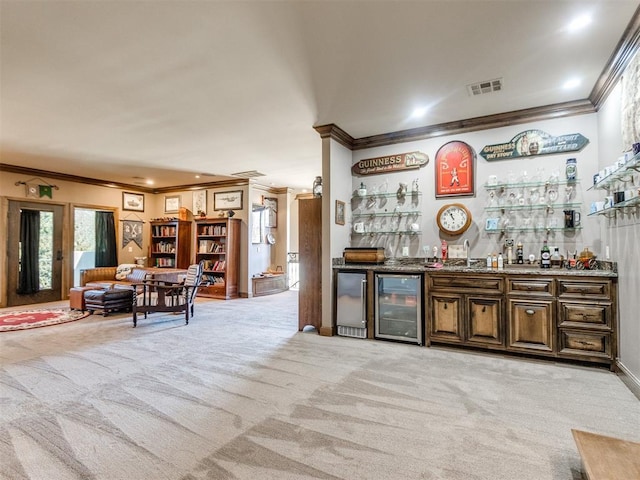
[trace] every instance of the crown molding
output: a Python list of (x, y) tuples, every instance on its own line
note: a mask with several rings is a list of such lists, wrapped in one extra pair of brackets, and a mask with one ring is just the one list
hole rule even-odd
[(622, 76), (626, 68), (635, 55), (640, 51), (640, 6), (638, 6), (631, 20), (618, 43), (590, 94), (589, 99), (598, 111), (606, 99)]
[(347, 133), (335, 124), (325, 124), (327, 125), (314, 126), (313, 128), (320, 134), (321, 138), (330, 138), (338, 142), (347, 148), (353, 151), (353, 146), (354, 138)]
[(218, 188), (243, 186), (249, 183), (248, 179), (234, 179), (215, 182), (185, 185), (157, 188), (153, 188), (117, 182), (113, 182), (97, 179), (67, 174), (36, 169), (7, 164), (0, 164), (0, 171), (3, 171), (31, 176), (39, 176), (58, 180), (91, 185), (96, 186), (126, 190), (152, 194), (168, 193), (189, 190), (199, 190), (209, 188)]

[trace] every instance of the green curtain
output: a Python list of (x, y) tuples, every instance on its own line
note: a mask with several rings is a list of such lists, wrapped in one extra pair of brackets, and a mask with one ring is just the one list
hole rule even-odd
[(17, 294), (32, 294), (39, 291), (39, 258), (40, 224), (40, 212), (36, 210), (21, 210), (20, 227), (20, 268), (17, 289)]
[(97, 211), (95, 217), (95, 234), (96, 242), (95, 265), (97, 267), (117, 266), (117, 247), (116, 240), (115, 221), (113, 212)]

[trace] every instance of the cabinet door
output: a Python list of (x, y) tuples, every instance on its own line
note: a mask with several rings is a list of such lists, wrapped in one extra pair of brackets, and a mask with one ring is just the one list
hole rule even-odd
[(545, 353), (552, 354), (554, 349), (553, 300), (539, 300), (533, 301), (522, 299), (509, 299), (509, 307), (508, 320), (509, 334), (508, 349), (516, 351), (534, 351), (538, 354)]
[(471, 344), (477, 344), (487, 346), (504, 346), (504, 338), (502, 316), (502, 299), (499, 297), (467, 297), (468, 312), (467, 323), (467, 342)]
[(431, 310), (429, 332), (429, 340), (438, 341), (444, 341), (458, 343), (462, 342), (462, 296), (458, 295), (436, 294), (431, 294)]

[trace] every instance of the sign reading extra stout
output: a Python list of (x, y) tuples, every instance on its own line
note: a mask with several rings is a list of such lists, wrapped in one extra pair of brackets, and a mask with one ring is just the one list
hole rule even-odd
[(579, 151), (590, 141), (587, 138), (578, 133), (563, 135), (555, 137), (541, 130), (527, 130), (518, 134), (507, 143), (490, 145), (485, 146), (480, 153), (487, 161), (517, 158), (521, 157)]
[(429, 159), (427, 154), (416, 150), (415, 152), (405, 153), (386, 156), (360, 160), (352, 166), (352, 174), (360, 176), (386, 173), (403, 170), (419, 168), (427, 164)]
[(436, 198), (440, 197), (455, 196), (470, 196), (474, 195), (474, 176), (475, 160), (476, 154), (472, 147), (466, 143), (461, 141), (452, 141), (445, 144), (438, 149), (435, 158), (436, 192)]

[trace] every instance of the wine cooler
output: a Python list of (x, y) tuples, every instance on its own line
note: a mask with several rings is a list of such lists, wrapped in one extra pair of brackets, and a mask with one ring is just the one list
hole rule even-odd
[(392, 274), (375, 274), (375, 329), (374, 334), (375, 338), (393, 340), (419, 344), (423, 344), (422, 311), (422, 277), (418, 275)]

